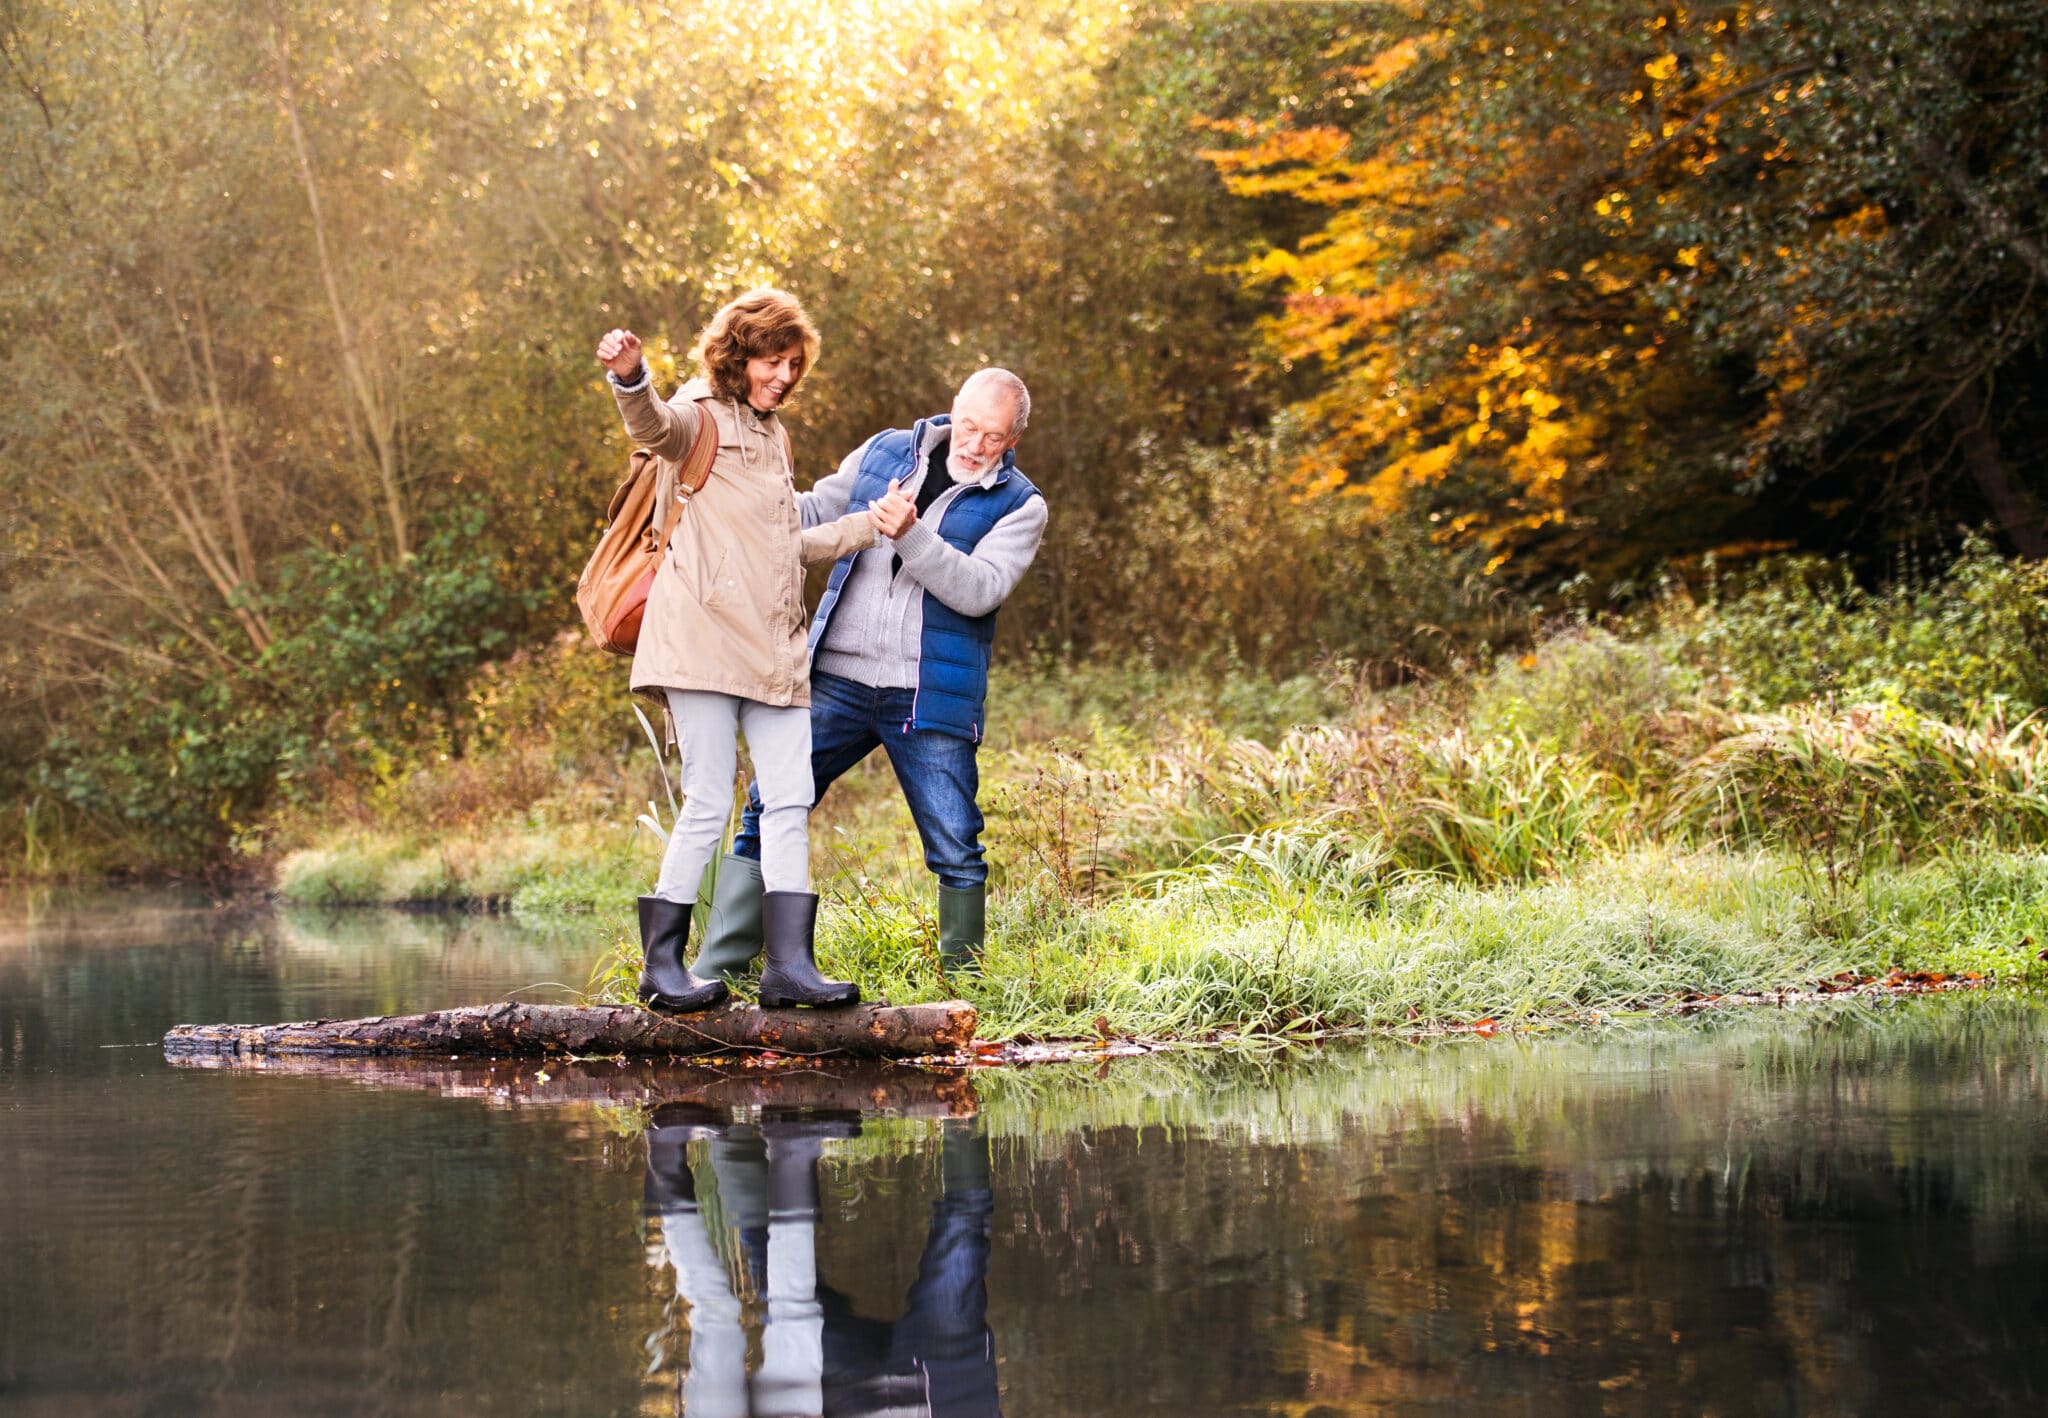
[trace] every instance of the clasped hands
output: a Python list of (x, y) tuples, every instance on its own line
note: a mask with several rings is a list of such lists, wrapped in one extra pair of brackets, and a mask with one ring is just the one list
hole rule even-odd
[(869, 519), (880, 535), (892, 539), (899, 538), (917, 522), (915, 502), (900, 490), (900, 480), (891, 479), (884, 497), (870, 504), (866, 511)]

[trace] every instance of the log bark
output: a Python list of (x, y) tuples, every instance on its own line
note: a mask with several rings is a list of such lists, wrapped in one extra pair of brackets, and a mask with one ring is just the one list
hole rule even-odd
[(838, 1010), (764, 1010), (746, 1005), (682, 1016), (666, 1016), (633, 1007), (583, 1007), (510, 1003), (450, 1009), (417, 1015), (259, 1025), (176, 1025), (164, 1036), (164, 1051), (170, 1057), (205, 1055), (245, 1057), (398, 1055), (494, 1057), (561, 1055), (689, 1056), (732, 1051), (767, 1051), (796, 1056), (898, 1058), (955, 1054), (970, 1045), (978, 1016), (971, 1004), (951, 1001), (902, 1007), (866, 1004)]
[(974, 1087), (965, 1069), (911, 1067), (890, 1061), (840, 1060), (827, 1069), (803, 1064), (756, 1067), (649, 1060), (522, 1060), (396, 1056), (353, 1057), (210, 1054), (172, 1055), (173, 1066), (276, 1076), (337, 1079), (368, 1088), (426, 1092), (444, 1097), (474, 1099), (494, 1108), (540, 1108), (584, 1104), (651, 1108), (677, 1101), (721, 1109), (810, 1109), (917, 1118), (972, 1116), (979, 1107)]

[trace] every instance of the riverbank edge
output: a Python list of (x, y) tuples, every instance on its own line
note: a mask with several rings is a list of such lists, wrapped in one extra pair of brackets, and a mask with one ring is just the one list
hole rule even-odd
[[(945, 976), (937, 969), (935, 922), (916, 885), (840, 873), (821, 881), (820, 966), (861, 984), (866, 995), (908, 1005), (961, 996), (980, 1011), (985, 1044), (1061, 1042), (1089, 1049), (1106, 1038), (1180, 1044), (1227, 1036), (1263, 1041), (1428, 1029), (1518, 1028), (1727, 997), (1783, 998), (1842, 976), (1865, 982), (1900, 975), (2048, 984), (2037, 941), (2048, 942), (2048, 854), (1978, 850), (1872, 870), (1845, 884), (1784, 853), (1655, 847), (1587, 856), (1558, 877), (1483, 885), (1430, 875), (1341, 881), (1306, 867), (1237, 877), (1206, 875), (1090, 901), (1053, 896), (1028, 886), (993, 894), (985, 976)], [(626, 889), (600, 903), (575, 900), (574, 869), (547, 890), (460, 903), (408, 901), (404, 909), (507, 913), (548, 929), (589, 931), (591, 972), (580, 997), (588, 1003), (631, 1003), (639, 965)], [(362, 909), (329, 899), (314, 909)]]
[[(1801, 986), (1643, 1003), (1638, 1008), (1601, 1010), (1514, 1023), (1485, 1019), (1469, 1023), (1436, 1021), (1395, 1028), (1341, 1028), (1285, 1035), (1244, 1034), (1222, 1031), (1206, 1037), (1100, 1037), (1092, 1039), (971, 1039), (965, 1048), (953, 1052), (886, 1057), (822, 1054), (767, 1044), (735, 1044), (715, 1052), (669, 1055), (612, 1052), (466, 1053), (445, 1055), (447, 1063), (475, 1070), (532, 1067), (544, 1082), (564, 1066), (675, 1067), (701, 1071), (737, 1069), (747, 1073), (799, 1070), (807, 1073), (905, 1068), (941, 1073), (1073, 1063), (1094, 1064), (1163, 1054), (1205, 1052), (1270, 1054), (1367, 1041), (1421, 1044), (1458, 1038), (1503, 1038), (1590, 1031), (1618, 1023), (1697, 1018), (1706, 1013), (1767, 1006), (1784, 1009), (1887, 1002), (1936, 994), (2009, 990), (2043, 998), (2043, 991), (2026, 980), (1894, 972), (1884, 977), (1836, 978)], [(381, 1069), (442, 1068), (443, 1055), (431, 1049), (363, 1052), (175, 1046), (178, 1036), (199, 1026), (179, 1026), (164, 1041), (166, 1056), (178, 1064), (209, 1069), (341, 1073), (373, 1085)], [(330, 1020), (296, 1025), (211, 1026), (211, 1031), (274, 1032), (333, 1024)], [(380, 1018), (356, 1023), (405, 1024), (407, 1020)], [(440, 1021), (449, 1010), (421, 1018)], [(557, 1097), (552, 1102), (587, 1100)]]
[[(1486, 1018), (1475, 1022), (1437, 1021), (1392, 1028), (1356, 1027), (1284, 1035), (1223, 1033), (1211, 1038), (1122, 1038), (1018, 1040), (975, 1040), (968, 1052), (903, 1059), (899, 1064), (940, 1069), (1021, 1068), (1046, 1064), (1091, 1063), (1177, 1052), (1319, 1048), (1352, 1040), (1419, 1044), (1454, 1038), (1520, 1037), (1569, 1031), (1589, 1031), (1624, 1020), (1696, 1018), (1710, 1012), (1761, 1007), (1802, 1008), (1893, 1000), (1937, 994), (2010, 990), (2048, 999), (2039, 983), (2022, 977), (1948, 976), (1927, 972), (1783, 986), (1777, 989), (1642, 1003), (1635, 1009), (1611, 1009), (1508, 1023)], [(701, 1060), (706, 1066), (789, 1067), (817, 1061), (778, 1056), (753, 1059), (722, 1054)]]

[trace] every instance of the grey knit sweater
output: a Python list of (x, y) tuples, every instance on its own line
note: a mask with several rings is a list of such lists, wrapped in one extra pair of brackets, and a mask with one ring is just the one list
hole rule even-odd
[[(814, 662), (814, 669), (879, 688), (916, 688), (922, 634), (923, 594), (927, 591), (962, 615), (980, 616), (999, 608), (1029, 567), (1042, 540), (1048, 515), (1043, 496), (1032, 497), (992, 527), (969, 556), (943, 541), (936, 531), (960, 489), (947, 489), (900, 539), (886, 539), (857, 556)], [(832, 520), (845, 512), (859, 466), (868, 446), (864, 443), (799, 500), (804, 528)], [(949, 438), (949, 428), (928, 426), (912, 461), (913, 473), (900, 489), (915, 499), (928, 470), (932, 449)], [(901, 569), (891, 576), (892, 558), (901, 557)], [(997, 473), (992, 469), (982, 485), (992, 482)]]

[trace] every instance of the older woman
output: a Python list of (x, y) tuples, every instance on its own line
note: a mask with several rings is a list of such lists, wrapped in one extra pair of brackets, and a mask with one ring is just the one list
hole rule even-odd
[(655, 397), (639, 339), (629, 329), (610, 330), (596, 347), (630, 436), (660, 457), (680, 463), (707, 422), (718, 443), (707, 483), (684, 506), (650, 592), (631, 672), (631, 688), (665, 697), (680, 743), (685, 804), (671, 834), (653, 894), (638, 899), (645, 964), (638, 994), (653, 1009), (682, 1013), (717, 1006), (728, 996), (724, 982), (697, 978), (684, 963), (693, 906), (704, 870), (719, 847), (732, 804), (738, 732), (745, 733), (761, 788), (764, 963), (762, 1005), (850, 1005), (860, 999), (857, 985), (821, 978), (813, 959), (817, 898), (810, 890), (807, 824), (813, 793), (803, 569), (872, 546), (876, 534), (869, 513), (852, 513), (808, 530), (801, 529), (788, 436), (775, 415), (817, 357), (819, 334), (794, 297), (780, 290), (758, 288), (717, 311), (692, 352), (703, 370), (665, 403)]

